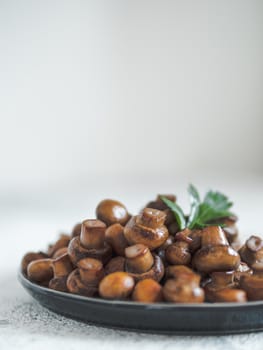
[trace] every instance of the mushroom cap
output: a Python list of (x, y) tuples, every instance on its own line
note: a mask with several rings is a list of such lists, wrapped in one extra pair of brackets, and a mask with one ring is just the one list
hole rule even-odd
[(213, 246), (206, 246), (197, 251), (194, 256), (192, 262), (194, 267), (199, 271), (207, 273), (215, 271), (224, 271), (235, 270), (239, 266), (240, 262), (240, 257), (238, 253), (234, 249), (229, 246), (223, 245), (217, 245)]
[(120, 202), (116, 200), (108, 199), (106, 199), (101, 201), (98, 205), (96, 209), (96, 215), (98, 219), (104, 222), (107, 226), (117, 223), (124, 225), (126, 224), (130, 217), (130, 216), (125, 206)]

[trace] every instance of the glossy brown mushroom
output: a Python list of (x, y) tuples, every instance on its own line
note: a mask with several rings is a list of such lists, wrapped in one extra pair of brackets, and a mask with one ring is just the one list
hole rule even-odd
[(208, 293), (206, 291), (206, 300), (210, 302), (237, 302), (242, 303), (247, 301), (247, 298), (246, 293), (244, 290), (231, 288), (224, 288), (226, 289), (215, 290)]
[(41, 259), (44, 259), (48, 257), (47, 254), (46, 254), (42, 252), (30, 252), (26, 254), (25, 254), (22, 259), (21, 266), (22, 271), (25, 275), (27, 272), (27, 266), (33, 261)]
[(192, 278), (195, 279), (196, 284), (200, 284), (201, 277), (200, 275), (195, 273), (193, 270), (188, 267), (184, 265), (170, 265), (172, 266), (168, 266), (165, 271), (165, 278), (166, 280), (171, 279), (180, 279), (180, 276), (187, 275), (191, 275)]
[(159, 282), (162, 278), (164, 274), (164, 267), (162, 261), (160, 257), (154, 254), (154, 255), (150, 252), (149, 248), (142, 244), (136, 244), (125, 249), (126, 262), (125, 263), (125, 271), (127, 272), (137, 281), (144, 279), (149, 278), (153, 279)]
[(165, 265), (168, 265), (168, 262), (166, 261), (165, 254), (167, 248), (173, 243), (174, 243), (174, 236), (170, 235), (169, 235), (167, 239), (161, 246), (156, 249), (156, 252), (158, 255), (162, 260)]
[(53, 278), (49, 281), (49, 288), (64, 292), (68, 291), (67, 286), (67, 279), (68, 275), (72, 272), (73, 268), (73, 266), (69, 257), (67, 253), (63, 255), (52, 261), (53, 274)]
[(178, 303), (203, 303), (205, 296), (204, 291), (197, 282), (197, 279), (194, 273), (190, 274), (180, 274), (179, 278), (168, 279), (165, 283), (163, 290), (163, 295), (165, 300), (169, 302)]
[(136, 285), (133, 292), (132, 297), (133, 300), (139, 302), (150, 303), (161, 302), (163, 298), (162, 297), (162, 286), (154, 280), (152, 279), (146, 279), (139, 281)]
[(186, 242), (178, 241), (173, 244), (167, 248), (165, 253), (165, 257), (168, 262), (169, 263), (173, 265), (189, 265), (191, 261), (191, 255), (189, 250), (189, 246)]
[(125, 227), (124, 230), (124, 234), (126, 239), (130, 245), (140, 243), (146, 245), (151, 251), (161, 246), (167, 239), (169, 234), (167, 229), (164, 225), (165, 218), (166, 216), (164, 212), (154, 209), (149, 208), (145, 208), (141, 214), (137, 216), (132, 217)]
[(106, 299), (118, 299), (120, 300), (127, 299), (132, 292), (135, 284), (133, 277), (131, 277), (128, 273), (124, 272), (115, 272), (113, 273), (108, 275), (103, 278), (99, 285), (99, 292), (100, 296)]
[(67, 254), (68, 250), (68, 247), (61, 247), (63, 248), (59, 248), (53, 255), (54, 260), (55, 259), (65, 254)]
[(202, 232), (201, 240), (202, 246), (195, 254), (192, 261), (193, 265), (197, 270), (201, 272), (208, 273), (215, 271), (224, 271), (235, 270), (239, 266), (240, 262), (240, 256), (234, 249), (230, 247), (228, 242), (222, 229), (218, 226), (212, 226), (205, 228)]
[(92, 284), (91, 285), (87, 285), (81, 280), (80, 273), (79, 269), (77, 268), (70, 273), (67, 279), (67, 288), (70, 293), (82, 295), (90, 297), (94, 296), (97, 292), (98, 291), (98, 287)]
[(99, 203), (96, 209), (96, 215), (98, 219), (102, 221), (108, 226), (117, 223), (124, 225), (129, 221), (130, 216), (126, 208), (123, 204), (118, 201), (110, 199), (105, 199)]
[(136, 244), (125, 249), (126, 263), (126, 269), (128, 272), (140, 274), (150, 270), (152, 267), (154, 263), (154, 259), (149, 249), (149, 248), (142, 244)]
[(263, 275), (261, 274), (257, 274), (253, 275), (247, 275), (241, 276), (240, 283), (240, 288), (241, 288), (246, 291), (248, 299), (249, 300), (254, 301), (259, 300), (263, 300)]
[(237, 240), (238, 236), (238, 230), (236, 224), (238, 218), (234, 215), (231, 216), (227, 217), (219, 219), (218, 219), (215, 221), (210, 221), (209, 224), (220, 224), (223, 226), (222, 228), (228, 241), (230, 245)]
[(165, 225), (170, 227), (169, 228), (169, 233), (172, 234), (176, 234), (174, 233), (178, 231), (178, 226), (176, 222), (175, 218), (172, 212), (164, 202), (162, 199), (163, 196), (173, 202), (176, 202), (176, 197), (172, 194), (165, 194), (163, 195), (157, 195), (156, 199), (155, 200), (148, 203), (144, 208), (148, 208), (157, 209), (165, 212), (166, 216), (165, 221)]
[(128, 243), (124, 235), (124, 230), (123, 226), (117, 223), (110, 226), (106, 229), (105, 237), (106, 241), (110, 244), (113, 250), (116, 254), (120, 256), (124, 256), (125, 254), (125, 249), (128, 245)]
[(69, 235), (65, 234), (61, 234), (58, 240), (53, 244), (48, 247), (48, 251), (47, 253), (49, 257), (54, 257), (54, 255), (58, 249), (62, 248), (67, 247), (70, 241), (71, 237)]
[(247, 263), (253, 270), (259, 271), (263, 271), (263, 241), (260, 237), (256, 236), (251, 236), (246, 242), (243, 247), (239, 250), (239, 253), (243, 261)]
[(97, 286), (101, 280), (104, 276), (104, 271), (102, 262), (99, 260), (91, 258), (85, 258), (81, 260), (80, 260), (77, 265), (78, 266), (81, 280), (87, 285), (92, 285)]
[(73, 228), (71, 233), (71, 237), (73, 237), (80, 236), (81, 233), (81, 229), (82, 223), (77, 223)]
[(235, 287), (234, 276), (234, 271), (225, 271), (223, 272), (214, 272), (210, 274), (211, 280), (207, 283), (205, 285), (205, 290), (206, 300), (212, 302), (217, 301), (217, 292), (223, 290), (221, 289), (231, 288)]
[(68, 277), (67, 282), (67, 286), (68, 290), (72, 293), (77, 294), (88, 296), (94, 296), (98, 291), (98, 285), (101, 280), (104, 276), (104, 271), (103, 266), (101, 261), (96, 259), (90, 258), (84, 258), (77, 263), (78, 268), (73, 271)]
[(30, 280), (37, 283), (48, 282), (52, 279), (53, 276), (52, 259), (47, 258), (45, 259), (40, 259), (30, 262), (27, 267), (27, 275)]
[(76, 265), (78, 262), (80, 260), (88, 257), (101, 260), (104, 264), (108, 262), (112, 255), (112, 251), (111, 247), (105, 240), (105, 235), (106, 225), (102, 221), (96, 220), (85, 220), (82, 224), (81, 235), (73, 238), (70, 242), (68, 248), (68, 253), (72, 262)]
[(117, 257), (112, 258), (107, 264), (105, 267), (105, 274), (109, 274), (115, 272), (121, 272), (125, 271), (125, 258), (121, 256), (117, 256)]
[(237, 284), (238, 284), (242, 276), (251, 275), (253, 274), (253, 272), (251, 268), (249, 268), (249, 267), (246, 263), (242, 262), (241, 262), (237, 269), (234, 272), (234, 279)]

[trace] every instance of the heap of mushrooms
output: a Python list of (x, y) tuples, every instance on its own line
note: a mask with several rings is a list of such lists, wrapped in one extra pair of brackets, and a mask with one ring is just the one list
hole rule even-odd
[[(162, 302), (177, 303), (226, 302), (242, 302), (256, 300), (263, 300), (263, 242), (260, 237), (251, 236), (241, 248), (237, 249), (236, 217), (223, 218), (224, 224), (223, 228), (212, 223), (203, 229), (191, 230), (187, 228), (180, 232), (172, 212), (158, 195), (155, 201), (150, 202), (137, 216), (131, 216), (123, 204), (115, 200), (105, 199), (96, 207), (96, 219), (89, 219), (75, 225), (70, 235), (62, 234), (55, 244), (49, 246), (47, 252), (28, 253), (23, 257), (21, 266), (23, 274), (32, 282), (61, 292), (72, 293), (90, 297), (100, 297), (105, 299), (130, 300), (146, 303)], [(172, 195), (165, 196), (174, 202), (176, 198)]]

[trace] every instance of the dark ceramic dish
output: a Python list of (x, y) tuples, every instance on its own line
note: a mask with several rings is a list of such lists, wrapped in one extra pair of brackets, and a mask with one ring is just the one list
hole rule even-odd
[(110, 301), (97, 298), (91, 298), (55, 291), (32, 283), (24, 277), (22, 273), (19, 273), (19, 279), (24, 288), (43, 306), (59, 314), (88, 323), (114, 328), (159, 334), (177, 334), (188, 335), (193, 334), (197, 335), (210, 334), (225, 334), (251, 332), (263, 330), (263, 301), (253, 302), (249, 302), (242, 304), (235, 303), (193, 304), (171, 304), (165, 303), (147, 304), (125, 301)]

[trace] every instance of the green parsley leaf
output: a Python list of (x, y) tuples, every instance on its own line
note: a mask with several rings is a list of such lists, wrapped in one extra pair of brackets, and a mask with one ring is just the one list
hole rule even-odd
[(167, 197), (162, 196), (161, 198), (166, 205), (170, 208), (174, 215), (178, 224), (180, 230), (183, 230), (186, 226), (186, 222), (185, 217), (183, 211), (180, 206), (166, 198)]
[(191, 184), (190, 184), (188, 188), (188, 192), (190, 197), (190, 200), (191, 208), (188, 220), (187, 225), (190, 229), (194, 227), (195, 224), (198, 217), (199, 211), (200, 201), (200, 197), (198, 192), (196, 188)]

